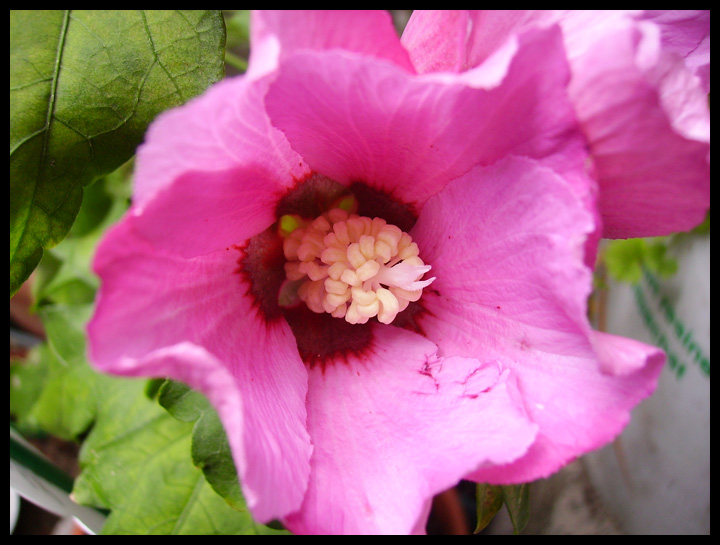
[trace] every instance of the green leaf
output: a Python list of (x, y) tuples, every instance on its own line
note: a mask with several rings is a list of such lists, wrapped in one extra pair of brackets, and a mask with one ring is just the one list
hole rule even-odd
[(226, 10), (224, 13), (227, 32), (227, 48), (246, 47), (249, 45), (250, 33), (250, 10)]
[(130, 168), (121, 168), (96, 182), (86, 189), (82, 204), (76, 221), (67, 237), (58, 245), (45, 253), (36, 271), (32, 285), (35, 298), (39, 306), (55, 303), (64, 304), (75, 304), (92, 303), (99, 283), (97, 277), (91, 272), (91, 261), (97, 245), (109, 226), (116, 222), (128, 208)]
[(17, 420), (17, 426), (20, 431), (26, 433), (37, 433), (41, 429), (32, 413), (41, 395), (48, 373), (48, 359), (52, 356), (47, 345), (39, 345), (30, 350), (26, 358), (11, 361), (10, 370), (10, 386), (9, 390), (10, 412)]
[(502, 490), (503, 499), (508, 510), (515, 534), (519, 534), (525, 527), (529, 520), (529, 483), (506, 486), (501, 486)]
[(49, 342), (36, 348), (27, 361), (11, 366), (11, 410), (16, 416), (21, 429), (31, 431), (42, 431), (69, 440), (75, 439), (88, 429), (95, 417), (97, 404), (96, 395), (97, 374), (88, 365), (85, 358), (84, 326), (90, 314), (90, 305), (72, 307), (49, 307), (43, 310), (43, 318)]
[(507, 508), (513, 527), (514, 534), (520, 534), (529, 521), (529, 483), (518, 485), (501, 486), (485, 484), (476, 484), (477, 525), (475, 533), (482, 531), (492, 520), (504, 503)]
[(239, 484), (236, 470), (225, 432), (218, 415), (207, 399), (200, 393), (181, 383), (168, 380), (159, 390), (158, 402), (174, 417), (185, 422), (194, 422), (192, 441), (192, 459), (194, 464), (201, 469), (212, 488), (234, 508), (240, 510), (246, 510), (246, 505)]
[[(159, 388), (151, 386), (150, 391), (156, 391), (159, 403), (174, 417), (183, 422), (194, 422), (192, 437), (192, 460), (195, 466), (201, 469), (205, 478), (214, 491), (233, 508), (243, 513), (248, 510), (239, 485), (237, 473), (224, 429), (217, 413), (205, 396), (182, 383), (167, 380)], [(272, 534), (289, 533), (281, 528), (273, 528), (259, 524), (254, 524), (254, 533)]]
[(477, 524), (474, 533), (479, 533), (489, 524), (503, 505), (503, 495), (501, 487), (493, 485), (479, 483), (476, 486), (476, 496)]
[(610, 242), (603, 253), (604, 262), (611, 277), (620, 282), (636, 283), (639, 282), (642, 276), (642, 265), (644, 261), (645, 243), (643, 239), (630, 239), (626, 240), (615, 240)]
[(710, 211), (709, 209), (702, 223), (700, 224), (691, 231), (692, 234), (701, 235), (705, 235), (710, 233)]
[[(132, 533), (154, 532), (149, 528), (156, 528), (155, 533), (169, 532), (182, 510), (182, 506), (173, 507), (176, 500), (175, 489), (180, 488), (186, 502), (194, 485), (192, 468), (187, 455), (190, 437), (190, 427), (170, 418), (153, 402), (144, 396), (144, 381), (114, 380), (108, 378), (104, 386), (104, 398), (99, 410), (96, 422), (82, 448), (79, 461), (82, 472), (75, 483), (73, 494), (77, 502), (113, 510), (108, 523), (114, 522), (105, 532)], [(126, 521), (134, 515), (139, 519), (131, 524)], [(193, 484), (188, 485), (188, 478)]]
[(82, 473), (76, 481), (73, 494), (78, 502), (112, 510), (103, 530), (103, 534), (151, 534), (155, 535), (180, 534), (206, 535), (211, 534), (252, 534), (269, 531), (253, 522), (249, 512), (233, 509), (210, 487), (200, 470), (193, 465), (190, 456), (192, 423), (178, 421), (146, 396), (147, 382), (108, 379), (104, 400), (96, 423), (83, 446), (80, 458)]
[(117, 168), (133, 155), (150, 122), (162, 111), (185, 102), (222, 77), (225, 34), (221, 11), (110, 10), (10, 10), (10, 294), (15, 293), (37, 265), (45, 248), (51, 248), (63, 239), (73, 224), (83, 197), (83, 187)]
[(649, 270), (658, 274), (663, 277), (668, 277), (674, 275), (678, 269), (678, 262), (673, 258), (667, 256), (668, 247), (662, 242), (657, 242), (653, 244), (648, 244), (646, 255), (645, 265)]
[(113, 377), (97, 373), (85, 361), (85, 324), (90, 314), (90, 305), (77, 306), (49, 305), (41, 309), (50, 343), (38, 347), (37, 352), (42, 355), (40, 362), (24, 363), (11, 372), (11, 410), (20, 418), (24, 431), (43, 431), (69, 439), (76, 438), (93, 424), (82, 448), (79, 462), (82, 471), (75, 483), (73, 493), (77, 502), (111, 510), (103, 534), (243, 534), (268, 533), (273, 531), (254, 522), (246, 509), (234, 509), (210, 487), (201, 471), (193, 465), (190, 457), (193, 424), (178, 421), (146, 396), (147, 381)]
[[(41, 308), (49, 342), (36, 350), (42, 357), (39, 362), (25, 363), (11, 371), (11, 409), (22, 422), (25, 431), (44, 431), (69, 439), (76, 438), (92, 426), (81, 451), (79, 463), (82, 471), (75, 483), (73, 493), (76, 501), (111, 511), (102, 533), (111, 534), (233, 534), (278, 533), (271, 529), (254, 523), (239, 492), (234, 467), (220, 471), (213, 460), (231, 460), (222, 429), (215, 413), (203, 397), (183, 387), (187, 395), (173, 404), (186, 422), (178, 420), (146, 396), (150, 381), (113, 377), (94, 372), (86, 362), (85, 324), (91, 313), (91, 305), (49, 305)], [(205, 468), (222, 490), (224, 470), (226, 486), (235, 485), (238, 495), (232, 507), (216, 492), (193, 462), (194, 457), (212, 467)], [(191, 446), (198, 436), (200, 452), (191, 454)], [(198, 428), (209, 435), (204, 439), (196, 432)]]
[(642, 279), (643, 269), (647, 269), (664, 277), (668, 277), (676, 273), (678, 268), (677, 260), (671, 256), (667, 255), (668, 244), (673, 240), (666, 237), (659, 237), (652, 239), (639, 239), (616, 240), (609, 242), (602, 254), (609, 275), (617, 281), (636, 284)]
[(234, 75), (243, 73), (247, 70), (249, 53), (250, 23), (250, 10), (225, 10), (224, 13), (227, 32), (227, 40), (225, 52), (225, 58), (226, 68), (230, 75)]
[(90, 314), (98, 281), (90, 270), (90, 261), (100, 237), (109, 225), (118, 219), (126, 209), (129, 192), (129, 169), (119, 169), (89, 187), (78, 216), (69, 236), (58, 246), (45, 253), (34, 277), (33, 290), (46, 331), (49, 342), (34, 348), (25, 359), (11, 362), (10, 377), (10, 407), (20, 430), (27, 433), (45, 432), (67, 439), (75, 439), (85, 431), (94, 418), (96, 399), (93, 389), (97, 375), (85, 361), (85, 324)]

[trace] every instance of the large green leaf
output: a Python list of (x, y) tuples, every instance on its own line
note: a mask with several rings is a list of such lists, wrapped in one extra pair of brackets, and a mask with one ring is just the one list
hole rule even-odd
[(81, 203), (84, 187), (99, 177), (116, 169), (133, 155), (149, 123), (163, 110), (184, 103), (222, 77), (225, 33), (221, 11), (55, 10), (11, 11), (10, 18), (10, 290), (11, 296), (28, 277), (41, 258), (43, 249), (52, 247), (62, 240), (72, 225)]
[(97, 420), (81, 451), (80, 465), (83, 471), (75, 483), (73, 494), (78, 502), (112, 510), (102, 533), (109, 534), (245, 534), (268, 533), (268, 529), (255, 524), (247, 510), (239, 511), (229, 506), (210, 486), (200, 470), (193, 465), (190, 457), (192, 424), (177, 420), (146, 396), (144, 382), (109, 379)]

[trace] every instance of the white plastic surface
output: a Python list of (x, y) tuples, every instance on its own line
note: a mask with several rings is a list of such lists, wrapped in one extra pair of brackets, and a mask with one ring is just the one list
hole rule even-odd
[(710, 388), (709, 369), (710, 347), (710, 236), (686, 238), (674, 253), (679, 263), (679, 273), (665, 281), (648, 274), (637, 286), (611, 283), (607, 305), (608, 331), (659, 346), (666, 350), (668, 362), (662, 373), (657, 391), (634, 411), (631, 422), (615, 444), (585, 457), (592, 482), (608, 508), (620, 520), (624, 531), (630, 534), (710, 534)]

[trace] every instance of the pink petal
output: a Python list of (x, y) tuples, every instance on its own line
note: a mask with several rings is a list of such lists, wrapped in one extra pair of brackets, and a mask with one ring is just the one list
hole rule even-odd
[[(585, 321), (586, 300), (591, 291), (591, 270), (582, 263), (585, 238), (594, 228), (592, 217), (573, 194), (565, 180), (536, 161), (523, 158), (509, 157), (493, 166), (475, 169), (447, 186), (440, 194), (428, 201), (411, 233), (420, 250), (420, 257), (431, 267), (435, 282), (423, 295), (420, 303), (430, 311), (421, 317), (423, 326), (427, 322), (441, 329), (442, 337), (431, 337), (436, 342), (474, 335), (473, 345), (499, 349), (508, 344), (525, 349), (557, 350), (559, 342), (565, 344), (563, 351), (585, 353), (590, 345), (584, 338), (589, 329)], [(463, 348), (462, 355), (474, 354)]]
[(459, 72), (469, 67), (465, 63), (467, 34), (470, 25), (469, 14), (467, 10), (414, 10), (402, 34), (401, 43), (409, 52), (411, 61), (418, 73), (446, 71)]
[(522, 455), (534, 438), (535, 428), (525, 420), (523, 413), (508, 393), (507, 374), (495, 363), (460, 357), (438, 358), (433, 344), (413, 333), (391, 326), (375, 327), (372, 346), (365, 354), (329, 362), (309, 370), (308, 423), (315, 448), (312, 460), (312, 478), (302, 510), (284, 520), (288, 528), (297, 533), (410, 533), (427, 519), (428, 500), (435, 494), (456, 484), (463, 475), (486, 463), (502, 463)]
[(683, 58), (688, 69), (701, 80), (704, 93), (710, 93), (710, 10), (648, 10), (637, 19), (651, 21), (660, 27), (662, 48)]
[(446, 75), (413, 76), (394, 66), (377, 60), (336, 52), (298, 54), (282, 67), (266, 98), (266, 107), (273, 124), (284, 132), (293, 146), (314, 170), (344, 184), (359, 180), (392, 195), (400, 201), (420, 207), (424, 201), (447, 183), (479, 163), (488, 165), (509, 153), (548, 158), (558, 170), (581, 170), (585, 156), (584, 143), (576, 128), (574, 115), (565, 93), (568, 72), (558, 29), (526, 34), (520, 40), (504, 79), (486, 90), (481, 86), (488, 80), (481, 70), (456, 78)]
[[(539, 439), (521, 461), (502, 468), (485, 468), (473, 474), (475, 479), (496, 483), (524, 482), (547, 476), (572, 459), (611, 440), (627, 422), (630, 409), (653, 390), (663, 359), (659, 352), (642, 345), (605, 337), (591, 337), (585, 302), (591, 290), (591, 270), (583, 264), (582, 248), (586, 234), (593, 229), (593, 221), (561, 177), (529, 159), (509, 158), (489, 168), (475, 169), (429, 200), (411, 234), (420, 248), (422, 259), (432, 267), (436, 280), (419, 301), (426, 312), (415, 314), (416, 325), (439, 346), (441, 354), (478, 355), (501, 362), (514, 370), (519, 394), (532, 420), (540, 426)], [(622, 376), (611, 376), (602, 372), (614, 350), (623, 357)], [(599, 362), (593, 341), (604, 350)]]
[(426, 535), (427, 531), (427, 525), (432, 508), (433, 504), (433, 499), (431, 498), (425, 502), (425, 505), (421, 512), (416, 522), (415, 526), (410, 533), (412, 535)]
[(238, 273), (238, 261), (242, 254), (235, 247), (192, 259), (184, 259), (162, 251), (138, 235), (134, 218), (129, 216), (111, 231), (101, 245), (95, 261), (95, 269), (102, 281), (95, 315), (89, 326), (91, 362), (104, 371), (122, 375), (171, 377), (205, 393), (217, 409), (224, 424), (249, 506), (258, 520), (267, 521), (299, 509), (307, 485), (311, 447), (306, 429), (305, 399), (307, 388), (306, 370), (297, 352), (293, 336), (284, 320), (267, 321), (249, 296), (246, 279)]
[(251, 40), (252, 46), (248, 74), (253, 77), (266, 74), (276, 69), (279, 64), (290, 55), (302, 50), (315, 50), (342, 49), (389, 61), (406, 70), (413, 71), (407, 53), (401, 45), (389, 13), (381, 10), (258, 10), (253, 12), (251, 22)]
[(700, 80), (688, 70), (680, 57), (669, 54), (662, 54), (654, 69), (647, 73), (648, 80), (654, 82), (657, 88), (660, 101), (673, 129), (680, 135), (688, 139), (706, 143), (710, 143), (710, 124), (708, 94), (702, 87)]
[(634, 372), (641, 370), (645, 363), (664, 358), (662, 351), (658, 348), (646, 345), (633, 339), (625, 338), (597, 331), (593, 331), (592, 336), (592, 343), (600, 364), (600, 368), (603, 373), (614, 375), (628, 375)]
[(224, 249), (250, 238), (262, 232), (276, 221), (276, 206), (280, 196), (286, 192), (278, 185), (278, 179), (252, 165), (216, 172), (204, 172), (192, 171), (178, 176), (170, 187), (159, 192), (139, 210), (135, 206), (131, 209), (137, 229), (146, 240), (168, 252), (184, 257), (193, 257)]
[[(595, 360), (590, 358), (559, 357), (541, 353), (535, 358), (527, 358), (515, 368), (518, 378), (518, 387), (525, 400), (525, 406), (532, 421), (538, 424), (540, 430), (537, 439), (524, 457), (504, 467), (486, 468), (477, 471), (467, 477), (471, 480), (496, 484), (509, 484), (527, 482), (546, 477), (579, 456), (613, 441), (628, 423), (631, 409), (655, 390), (666, 357), (660, 350), (638, 344), (634, 358), (644, 363), (637, 371), (620, 376), (608, 375), (598, 372)], [(622, 355), (629, 360), (633, 357), (628, 351)]]
[[(516, 35), (520, 36), (529, 29), (546, 28), (555, 23), (561, 24), (565, 46), (572, 71), (571, 98), (590, 147), (595, 175), (599, 181), (599, 204), (604, 226), (603, 237), (618, 238), (663, 235), (692, 228), (702, 220), (709, 206), (709, 111), (706, 93), (709, 89), (709, 12), (689, 11), (642, 12), (627, 10), (498, 10), (457, 12), (454, 17), (467, 21), (467, 25), (446, 23), (452, 17), (447, 13), (417, 10), (411, 18), (402, 39), (419, 71), (467, 69), (487, 64)], [(424, 47), (422, 36), (432, 45), (433, 35), (452, 33), (447, 43), (455, 44), (459, 37), (464, 41), (454, 65), (445, 61), (444, 50)]]
[[(620, 26), (617, 30), (607, 33), (601, 42), (584, 45), (588, 49), (573, 65), (574, 74), (570, 89), (581, 125), (588, 138), (600, 187), (599, 206), (604, 222), (604, 237), (615, 238), (664, 235), (690, 229), (702, 221), (709, 206), (709, 144), (694, 138), (710, 131), (703, 128), (703, 113), (696, 108), (706, 108), (705, 99), (685, 86), (687, 92), (669, 97), (666, 86), (677, 87), (678, 73), (658, 61), (646, 69), (636, 60), (642, 55), (652, 55), (658, 39), (636, 27)], [(682, 118), (680, 110), (688, 111), (688, 106), (693, 113), (691, 118)], [(709, 122), (709, 114), (705, 110), (705, 120)], [(678, 104), (680, 96), (684, 103)]]
[(309, 173), (307, 167), (299, 156), (292, 151), (282, 134), (270, 126), (262, 105), (262, 97), (266, 90), (267, 80), (251, 82), (243, 77), (221, 81), (202, 96), (181, 107), (164, 113), (150, 127), (145, 143), (140, 147), (137, 160), (133, 201), (134, 212), (141, 216), (147, 207), (153, 208), (141, 221), (144, 236), (165, 247), (188, 257), (221, 249), (258, 233), (274, 221), (274, 204), (279, 196)]
[(481, 64), (496, 51), (518, 30), (528, 28), (532, 25), (551, 20), (554, 16), (549, 12), (525, 10), (414, 10), (403, 32), (401, 42), (408, 51), (411, 59), (418, 73), (442, 71), (453, 71), (458, 72), (470, 69)]

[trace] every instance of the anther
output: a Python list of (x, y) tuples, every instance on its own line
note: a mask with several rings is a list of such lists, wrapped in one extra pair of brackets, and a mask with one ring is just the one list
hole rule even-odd
[(391, 323), (399, 312), (421, 297), (423, 289), (436, 279), (420, 280), (432, 268), (425, 264), (419, 256), (418, 246), (407, 233), (379, 218), (370, 218), (353, 214), (342, 208), (335, 208), (310, 222), (294, 217), (282, 217), (280, 223), (284, 239), (284, 252), (287, 262), (285, 266), (287, 282), (300, 285), (294, 292), (313, 312), (327, 312), (350, 323), (365, 323), (374, 316), (382, 323)]

